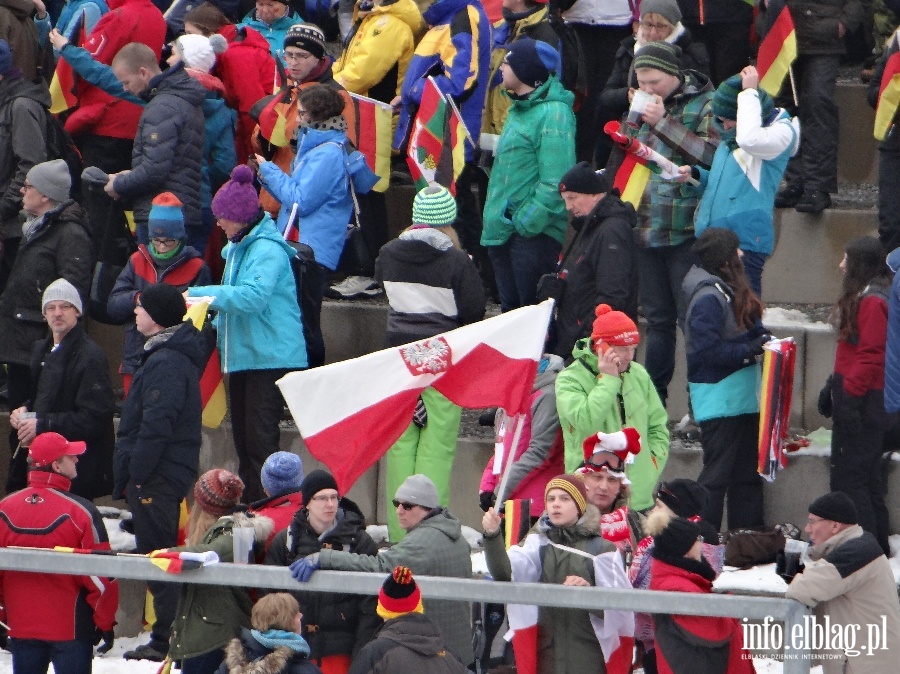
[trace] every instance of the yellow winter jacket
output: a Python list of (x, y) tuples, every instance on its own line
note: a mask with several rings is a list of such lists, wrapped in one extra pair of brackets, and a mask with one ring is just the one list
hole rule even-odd
[(333, 68), (334, 79), (351, 92), (387, 102), (400, 93), (400, 88), (415, 47), (415, 37), (421, 33), (424, 25), (421, 13), (414, 0), (397, 0), (393, 2), (379, 5), (361, 18), (357, 18), (349, 43)]

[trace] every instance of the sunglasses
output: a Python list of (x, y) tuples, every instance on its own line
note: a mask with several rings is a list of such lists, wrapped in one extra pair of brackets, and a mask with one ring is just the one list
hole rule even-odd
[(391, 502), (395, 508), (402, 507), (404, 511), (409, 511), (416, 507), (416, 504), (406, 502), (402, 502), (396, 499)]

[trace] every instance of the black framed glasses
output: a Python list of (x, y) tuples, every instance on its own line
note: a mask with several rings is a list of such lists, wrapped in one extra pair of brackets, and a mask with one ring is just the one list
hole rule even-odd
[(404, 511), (409, 511), (416, 507), (416, 504), (406, 502), (402, 502), (396, 499), (391, 502), (395, 508), (402, 507)]

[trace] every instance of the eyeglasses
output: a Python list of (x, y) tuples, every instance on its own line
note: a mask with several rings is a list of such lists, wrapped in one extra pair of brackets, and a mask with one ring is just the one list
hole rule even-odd
[(178, 243), (178, 239), (168, 238), (152, 238), (151, 240), (154, 245), (159, 246), (173, 246)]
[(640, 26), (645, 29), (649, 30), (653, 29), (659, 31), (667, 30), (672, 28), (671, 24), (657, 23), (653, 23), (645, 21), (640, 22)]
[(333, 495), (321, 495), (313, 496), (310, 500), (322, 503), (329, 502), (338, 502), (340, 499), (339, 495), (335, 494)]
[(302, 52), (290, 52), (284, 51), (283, 54), (285, 61), (304, 61), (313, 57), (312, 53)]
[(391, 502), (395, 508), (402, 507), (404, 511), (409, 511), (416, 507), (416, 504), (406, 502), (402, 502), (396, 499)]

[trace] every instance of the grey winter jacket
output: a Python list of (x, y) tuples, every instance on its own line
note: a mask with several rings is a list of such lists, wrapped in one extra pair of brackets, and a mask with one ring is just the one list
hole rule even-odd
[(131, 171), (115, 178), (114, 188), (117, 193), (131, 202), (138, 225), (138, 240), (145, 244), (146, 228), (152, 199), (161, 192), (170, 191), (182, 201), (185, 223), (200, 223), (201, 181), (205, 127), (201, 105), (205, 98), (205, 89), (184, 71), (183, 65), (179, 64), (154, 77), (147, 88), (141, 95), (148, 102), (141, 116), (133, 147)]
[[(438, 506), (417, 525), (409, 530), (401, 542), (375, 556), (361, 555), (326, 549), (319, 553), (320, 568), (324, 570), (339, 570), (389, 573), (398, 565), (409, 566), (414, 576), (424, 575), (463, 578), (472, 578), (471, 549), (463, 535), (460, 523), (449, 511)], [(470, 618), (470, 603), (462, 601), (435, 600), (424, 597), (423, 603), (426, 614), (440, 627), (447, 647), (464, 665), (474, 661)]]
[(368, 644), (354, 660), (348, 674), (420, 674), (426, 672), (430, 674), (464, 674), (469, 671), (447, 650), (440, 629), (426, 614), (409, 613), (386, 622), (376, 635), (376, 639)]

